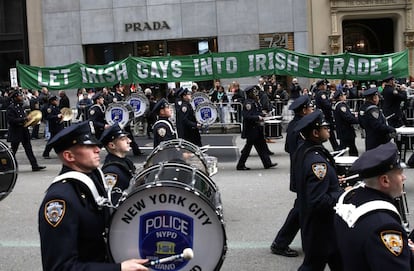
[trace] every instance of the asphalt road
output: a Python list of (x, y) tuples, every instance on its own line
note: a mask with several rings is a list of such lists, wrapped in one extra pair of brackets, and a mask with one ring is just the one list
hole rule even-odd
[[(292, 205), (295, 195), (288, 190), (289, 170), (289, 160), (287, 154), (283, 150), (285, 139), (279, 139), (274, 143), (269, 144), (270, 149), (276, 154), (270, 158), (279, 164), (276, 168), (264, 170), (257, 155), (254, 150), (245, 165), (253, 169), (249, 171), (235, 171), (239, 151), (216, 149), (214, 153), (219, 162), (219, 172), (211, 178), (219, 187), (224, 209), (225, 230), (227, 237), (228, 250), (221, 270), (225, 271), (242, 270), (297, 270), (303, 259), (299, 236), (296, 237), (291, 247), (300, 251), (300, 256), (296, 258), (287, 258), (271, 254), (269, 247), (277, 231), (284, 221)], [(0, 230), (0, 270), (31, 270), (36, 271), (41, 269), (41, 263), (38, 230), (37, 225), (37, 212), (45, 191), (51, 181), (57, 174), (61, 166), (56, 156), (52, 153), (52, 159), (46, 160), (39, 158), (39, 164), (47, 166), (47, 170), (33, 173), (21, 146), (16, 156), (19, 164), (18, 179), (14, 189), (11, 194), (0, 202), (1, 225)], [(406, 186), (407, 196), (409, 207), (413, 206), (414, 200), (414, 185), (413, 180), (414, 172), (411, 168), (405, 171), (407, 177)], [(34, 140), (33, 144), (36, 157), (41, 157), (45, 142), (44, 140)], [(214, 135), (209, 135), (202, 140), (211, 145), (219, 145), (222, 140)], [(139, 145), (145, 146), (147, 155), (151, 149), (149, 141), (143, 138), (138, 138)], [(234, 145), (242, 148), (244, 141), (239, 135), (234, 135), (233, 140)], [(138, 167), (145, 161), (146, 157), (132, 157)], [(363, 141), (359, 137), (357, 143), (361, 153), (363, 147)], [(412, 216), (409, 216), (410, 223), (414, 225)]]

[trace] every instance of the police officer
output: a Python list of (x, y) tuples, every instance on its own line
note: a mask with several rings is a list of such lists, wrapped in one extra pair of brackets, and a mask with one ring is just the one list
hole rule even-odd
[(105, 240), (105, 233), (108, 225), (109, 211), (106, 207), (100, 206), (98, 198), (103, 198), (106, 193), (103, 184), (103, 172), (98, 168), (100, 161), (100, 143), (93, 134), (93, 129), (88, 122), (81, 122), (64, 129), (52, 138), (48, 143), (56, 152), (63, 165), (59, 174), (49, 187), (39, 209), (38, 217), (43, 270), (53, 271), (62, 270), (111, 270), (115, 271), (136, 270), (149, 270), (141, 265), (147, 260), (132, 259), (119, 263), (111, 263), (108, 258)]
[(247, 97), (244, 103), (243, 110), (243, 125), (242, 138), (246, 138), (246, 143), (241, 152), (241, 155), (237, 164), (236, 169), (239, 170), (251, 170), (245, 164), (253, 146), (254, 146), (262, 162), (265, 169), (275, 167), (278, 163), (272, 163), (269, 154), (265, 139), (263, 123), (265, 114), (262, 112), (261, 107), (259, 103), (258, 88), (257, 86), (252, 86), (245, 89)]
[(25, 123), (30, 120), (23, 108), (23, 93), (19, 90), (15, 90), (11, 95), (11, 103), (8, 107), (6, 113), (8, 124), (8, 132), (7, 141), (11, 143), (11, 148), (14, 155), (16, 154), (19, 144), (22, 143), (23, 147), (32, 167), (32, 171), (37, 171), (47, 168), (44, 166), (39, 166), (32, 149), (28, 127), (24, 127)]
[(336, 129), (338, 138), (340, 142), (340, 149), (350, 148), (348, 152), (350, 156), (358, 156), (358, 150), (356, 146), (355, 141), (356, 134), (353, 125), (359, 123), (358, 118), (351, 112), (349, 107), (346, 101), (346, 94), (341, 90), (336, 90), (333, 99), (337, 101), (334, 107), (334, 116)]
[(169, 119), (171, 117), (172, 113), (170, 106), (168, 102), (164, 97), (157, 102), (152, 111), (152, 115), (158, 115), (158, 119), (153, 126), (154, 141), (153, 145), (155, 149), (160, 143), (160, 142), (175, 139), (177, 138), (177, 133)]
[(331, 97), (330, 92), (327, 88), (327, 81), (323, 79), (324, 80), (319, 80), (316, 82), (315, 99), (315, 106), (323, 112), (326, 120), (330, 125), (330, 135), (329, 140), (334, 151), (339, 150), (339, 146), (337, 141), (336, 138), (334, 127), (334, 123), (332, 105)]
[(177, 130), (179, 137), (192, 143), (200, 147), (202, 146), (201, 140), (201, 136), (198, 129), (203, 126), (197, 122), (194, 111), (190, 103), (191, 99), (191, 92), (186, 88), (184, 89), (180, 89), (178, 96), (180, 97), (181, 105), (176, 108), (176, 123), (180, 123), (180, 125), (177, 125)]
[[(58, 97), (54, 95), (53, 95), (49, 97), (49, 106), (47, 109), (47, 113), (46, 117), (45, 117), (48, 122), (49, 131), (51, 136), (50, 138), (52, 138), (59, 132), (64, 129), (64, 124), (62, 120), (62, 115), (60, 111)], [(48, 145), (46, 145), (44, 151), (42, 155), (44, 159), (50, 159), (49, 155), (52, 148)]]
[(105, 101), (103, 96), (102, 93), (98, 92), (92, 98), (94, 104), (89, 108), (88, 113), (88, 118), (90, 122), (91, 120), (94, 126), (97, 138), (101, 138), (100, 137), (105, 129), (109, 127), (109, 124), (106, 123), (105, 116), (105, 112), (106, 108), (104, 104)]
[(403, 184), (406, 178), (400, 163), (397, 147), (394, 143), (390, 142), (364, 152), (349, 170), (354, 173), (358, 173), (360, 177), (364, 179), (364, 183), (356, 186), (346, 192), (340, 197), (336, 206), (335, 227), (338, 243), (344, 266), (344, 270), (348, 271), (361, 270), (413, 270), (411, 250), (408, 245), (408, 238), (405, 230), (401, 223), (400, 216), (393, 203), (394, 198), (401, 196), (403, 189)]
[[(108, 153), (103, 164), (102, 169), (105, 175), (105, 181), (107, 186), (111, 186), (114, 193), (112, 196), (112, 200), (113, 204), (117, 204), (117, 203), (122, 191), (128, 188), (131, 180), (136, 171), (136, 169), (133, 163), (126, 155), (131, 149), (130, 145), (131, 141), (128, 137), (128, 134), (123, 131), (117, 123), (115, 123), (103, 132), (100, 141), (104, 146)], [(117, 191), (113, 187), (121, 189)]]
[(358, 117), (361, 127), (365, 129), (366, 134), (365, 141), (365, 145), (366, 151), (374, 148), (382, 144), (388, 143), (396, 132), (395, 128), (388, 125), (386, 119), (378, 106), (380, 100), (379, 93), (377, 88), (371, 88), (363, 92), (363, 96), (365, 97), (365, 102), (360, 106)]
[[(296, 198), (293, 207), (290, 211), (285, 222), (282, 226), (271, 245), (271, 252), (274, 254), (290, 257), (298, 257), (298, 252), (290, 248), (289, 246), (300, 229), (298, 204)], [(307, 95), (303, 95), (294, 100), (289, 107), (290, 110), (294, 111), (294, 118), (289, 122), (286, 133), (285, 151), (290, 155), (291, 169), (294, 162), (292, 159), (295, 152), (299, 145), (303, 143), (303, 139), (298, 131), (295, 131), (296, 124), (305, 116), (313, 112), (314, 108), (310, 99)], [(295, 193), (297, 192), (295, 179), (294, 181), (291, 177), (290, 182), (290, 190)], [(290, 176), (292, 177), (292, 172)]]
[(396, 87), (394, 81), (394, 76), (389, 76), (383, 80), (384, 84), (384, 88), (382, 92), (383, 99), (382, 106), (383, 112), (387, 119), (388, 124), (393, 127), (396, 128), (400, 127), (404, 125), (403, 114), (401, 107), (401, 104), (407, 100), (407, 92), (399, 88), (401, 87)]
[(316, 111), (303, 117), (297, 124), (295, 130), (301, 133), (305, 139), (303, 144), (296, 150), (293, 161), (295, 161), (292, 172), (292, 177), (296, 182), (301, 233), (302, 245), (305, 256), (302, 264), (298, 270), (304, 270), (323, 271), (327, 263), (331, 270), (342, 270), (340, 257), (336, 242), (335, 233), (333, 226), (333, 220), (335, 213), (333, 208), (339, 197), (342, 192), (339, 186), (338, 176), (336, 172), (334, 159), (329, 152), (323, 145), (329, 138), (329, 124), (324, 119), (323, 113), (317, 109)]

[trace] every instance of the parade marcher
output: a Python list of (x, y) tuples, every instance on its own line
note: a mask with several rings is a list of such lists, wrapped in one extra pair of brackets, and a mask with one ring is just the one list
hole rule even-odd
[(92, 122), (94, 126), (96, 135), (99, 139), (105, 129), (109, 127), (109, 124), (106, 123), (105, 116), (105, 112), (106, 108), (104, 104), (104, 98), (102, 94), (103, 93), (97, 92), (92, 98), (92, 99), (94, 103), (93, 105), (89, 107), (88, 114), (88, 120)]
[(335, 213), (333, 208), (342, 192), (340, 188), (334, 160), (330, 153), (323, 145), (329, 138), (329, 124), (324, 119), (323, 113), (317, 109), (316, 111), (303, 117), (296, 125), (295, 130), (301, 133), (305, 139), (303, 143), (296, 151), (293, 158), (294, 164), (292, 167), (292, 177), (296, 182), (302, 244), (305, 256), (302, 264), (298, 270), (304, 270), (323, 271), (327, 263), (331, 270), (341, 270), (342, 265), (336, 242), (335, 233), (333, 226), (333, 221)]
[(330, 125), (330, 135), (329, 140), (334, 151), (340, 150), (339, 149), (339, 145), (336, 139), (336, 137), (334, 127), (334, 123), (332, 105), (330, 90), (327, 90), (327, 81), (325, 80), (318, 80), (316, 83), (316, 89), (314, 90), (315, 96), (315, 106), (323, 112), (326, 120)]
[(11, 143), (11, 150), (15, 156), (20, 143), (22, 143), (23, 147), (32, 167), (32, 171), (37, 171), (42, 170), (46, 168), (45, 166), (39, 166), (32, 149), (32, 146), (30, 140), (30, 135), (28, 127), (24, 127), (25, 123), (30, 120), (22, 106), (23, 99), (23, 95), (19, 90), (15, 90), (11, 95), (12, 102), (8, 107), (6, 113), (8, 124), (8, 130), (7, 141)]
[(403, 192), (403, 184), (406, 179), (400, 161), (397, 147), (394, 143), (388, 142), (365, 152), (351, 165), (350, 172), (359, 174), (364, 182), (345, 192), (339, 199), (335, 208), (336, 213), (334, 225), (340, 251), (343, 261), (343, 270), (347, 271), (362, 270), (366, 271), (383, 270), (413, 270), (413, 261), (412, 252), (409, 246), (407, 234), (401, 223), (400, 215), (394, 204), (394, 198), (401, 196)]
[(147, 260), (132, 259), (119, 263), (110, 263), (105, 242), (107, 229), (109, 222), (109, 209), (98, 205), (94, 195), (104, 198), (105, 193), (103, 172), (99, 169), (100, 157), (100, 143), (93, 134), (93, 127), (87, 122), (81, 122), (64, 129), (49, 141), (49, 145), (54, 149), (62, 163), (62, 169), (47, 190), (46, 194), (40, 206), (38, 215), (41, 251), (43, 270), (53, 271), (62, 270), (111, 270), (115, 271), (138, 270), (149, 270), (142, 266)]
[(241, 151), (241, 155), (237, 164), (236, 169), (239, 170), (250, 170), (245, 164), (250, 154), (252, 147), (254, 146), (262, 162), (265, 169), (275, 167), (278, 163), (272, 163), (269, 154), (265, 139), (263, 123), (265, 114), (262, 111), (259, 102), (258, 90), (257, 86), (251, 86), (245, 90), (247, 97), (244, 103), (243, 110), (243, 125), (242, 138), (246, 138), (246, 143)]
[(385, 116), (389, 125), (395, 128), (400, 127), (404, 125), (404, 118), (402, 109), (401, 104), (407, 100), (407, 92), (402, 90), (398, 87), (395, 86), (394, 77), (390, 76), (383, 80), (384, 84), (384, 88), (382, 92), (383, 99), (382, 104), (383, 113)]
[[(271, 248), (272, 253), (288, 257), (298, 257), (298, 252), (290, 248), (289, 246), (300, 229), (299, 212), (297, 199), (295, 199), (294, 206), (290, 211), (283, 225), (272, 243)], [(293, 155), (300, 144), (304, 141), (299, 132), (295, 131), (296, 123), (305, 116), (313, 112), (313, 104), (308, 96), (300, 96), (292, 102), (289, 108), (290, 110), (294, 111), (294, 118), (289, 122), (286, 133), (285, 151), (290, 155), (291, 170), (294, 163), (292, 159)], [(290, 190), (295, 193), (297, 192), (295, 179), (290, 178)], [(292, 171), (290, 176), (292, 177)]]
[(175, 139), (177, 138), (177, 133), (169, 119), (172, 115), (172, 110), (169, 105), (168, 101), (164, 97), (157, 102), (152, 111), (152, 115), (158, 115), (158, 119), (153, 126), (154, 141), (153, 146), (154, 148), (158, 146), (160, 142)]
[[(50, 135), (50, 139), (51, 139), (59, 132), (64, 129), (64, 124), (62, 120), (62, 115), (60, 111), (58, 97), (54, 95), (52, 95), (49, 99), (49, 106), (47, 109), (47, 114), (45, 118), (48, 123)], [(53, 149), (49, 146), (51, 145), (46, 144), (42, 157), (45, 159), (50, 159), (49, 153)]]
[(340, 149), (350, 148), (348, 152), (350, 156), (358, 156), (358, 150), (356, 146), (355, 140), (356, 134), (353, 125), (359, 123), (358, 118), (351, 112), (349, 107), (346, 101), (346, 94), (341, 90), (336, 90), (333, 99), (337, 101), (334, 106), (334, 115), (335, 123), (337, 134), (340, 144)]
[[(34, 90), (33, 89), (32, 94), (30, 101), (30, 107), (31, 111), (38, 110), (40, 110), (40, 105), (39, 94), (38, 90)], [(39, 133), (40, 123), (40, 122), (36, 124), (35, 124), (32, 129), (31, 139), (40, 139)]]
[(384, 144), (390, 141), (396, 132), (395, 128), (388, 125), (386, 119), (378, 106), (380, 100), (378, 88), (371, 88), (363, 92), (363, 96), (366, 98), (364, 104), (360, 107), (358, 116), (359, 122), (361, 126), (365, 131), (366, 135), (365, 140), (365, 145), (366, 151), (374, 148), (382, 144)]
[[(180, 125), (177, 125), (177, 131), (179, 136), (184, 139), (200, 147), (202, 146), (201, 140), (201, 136), (199, 130), (203, 126), (197, 122), (194, 111), (190, 103), (191, 99), (191, 92), (186, 88), (180, 90), (178, 94), (181, 100), (181, 105), (176, 110), (176, 123), (180, 123)], [(179, 129), (182, 129), (180, 133)]]
[[(136, 171), (136, 169), (133, 163), (126, 155), (131, 149), (130, 145), (131, 141), (126, 134), (116, 122), (115, 124), (105, 130), (101, 136), (100, 141), (108, 152), (103, 164), (102, 169), (104, 173), (106, 183), (111, 185), (123, 191), (129, 187), (130, 182)], [(111, 189), (115, 192), (112, 196), (111, 200), (114, 205), (116, 205), (121, 194), (113, 188)]]

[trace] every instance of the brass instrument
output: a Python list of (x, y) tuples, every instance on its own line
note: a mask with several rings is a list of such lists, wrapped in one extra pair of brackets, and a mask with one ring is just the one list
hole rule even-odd
[(25, 122), (24, 127), (33, 126), (37, 125), (42, 118), (42, 112), (39, 110), (34, 110), (30, 112), (27, 117), (28, 117), (28, 120)]
[(68, 121), (72, 120), (73, 114), (72, 109), (65, 107), (60, 110), (60, 111), (62, 115), (62, 120), (60, 121)]

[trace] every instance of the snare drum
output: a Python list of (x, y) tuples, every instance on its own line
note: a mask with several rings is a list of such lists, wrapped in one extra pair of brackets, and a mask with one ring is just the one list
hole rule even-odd
[(172, 140), (164, 141), (159, 144), (149, 155), (143, 168), (147, 168), (160, 163), (167, 162), (173, 162), (185, 164), (190, 165), (196, 168), (206, 174), (210, 175), (206, 159), (199, 147), (185, 140), (181, 139), (174, 139)]
[(186, 248), (192, 248), (194, 252), (194, 258), (189, 261), (177, 261), (155, 265), (152, 269), (157, 270), (219, 270), (223, 262), (227, 249), (226, 238), (219, 194), (215, 185), (207, 176), (198, 170), (186, 165), (173, 163), (165, 163), (148, 168), (139, 174), (134, 180), (133, 190), (113, 214), (110, 225), (108, 242), (111, 255), (115, 262), (121, 262), (127, 259), (139, 257), (145, 259), (155, 260), (180, 253)]
[(0, 141), (0, 201), (6, 197), (10, 194), (14, 187), (17, 179), (17, 162), (13, 154), (6, 144)]
[(143, 116), (149, 109), (149, 101), (147, 97), (142, 93), (132, 93), (128, 98), (126, 101), (132, 108), (134, 113), (134, 118), (137, 118)]
[(195, 117), (198, 123), (209, 125), (215, 123), (218, 116), (218, 111), (215, 105), (210, 102), (206, 102), (204, 103), (198, 104), (195, 111)]
[(108, 124), (111, 125), (118, 123), (121, 128), (123, 128), (127, 125), (133, 120), (134, 116), (134, 112), (132, 108), (128, 103), (124, 102), (117, 102), (109, 104), (105, 112), (105, 119)]
[(280, 120), (268, 120), (264, 122), (264, 124), (265, 136), (268, 138), (282, 138), (282, 125), (281, 127), (282, 121)]

